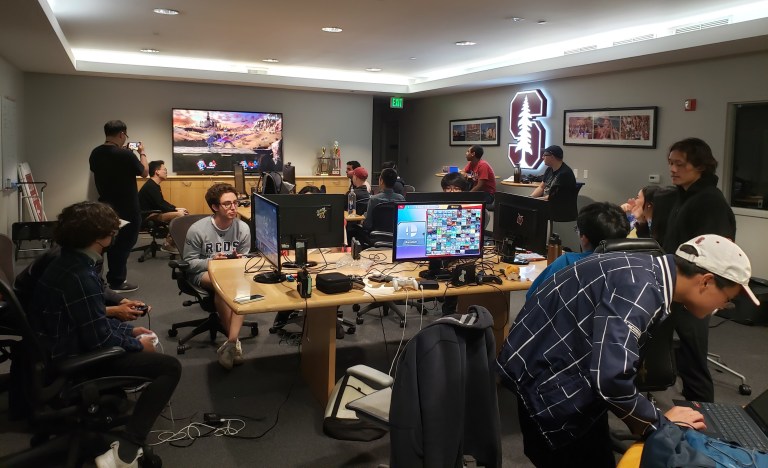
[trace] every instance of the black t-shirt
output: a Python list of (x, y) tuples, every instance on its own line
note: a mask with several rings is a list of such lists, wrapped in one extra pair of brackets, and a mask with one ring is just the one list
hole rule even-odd
[(90, 169), (94, 174), (95, 184), (99, 194), (99, 200), (112, 206), (121, 217), (125, 218), (131, 215), (138, 216), (140, 212), (136, 177), (142, 175), (144, 167), (134, 153), (130, 150), (112, 145), (103, 144), (97, 147), (92, 151), (89, 159)]
[(549, 195), (550, 199), (557, 196), (557, 191), (572, 191), (576, 186), (576, 180), (572, 169), (567, 164), (563, 163), (559, 169), (555, 171), (549, 166), (545, 172), (543, 180), (544, 184), (544, 195)]

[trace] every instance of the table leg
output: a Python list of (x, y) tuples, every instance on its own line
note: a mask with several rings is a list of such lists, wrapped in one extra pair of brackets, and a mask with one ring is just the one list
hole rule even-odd
[(312, 309), (306, 312), (304, 328), (302, 339), (301, 362), (302, 374), (308, 385), (313, 396), (325, 407), (335, 384), (336, 338), (336, 314), (337, 308), (333, 306), (324, 308)]
[(474, 305), (479, 305), (488, 309), (492, 316), (494, 323), (493, 329), (497, 355), (500, 351), (503, 343), (509, 331), (511, 321), (509, 318), (509, 292), (499, 292), (495, 293), (469, 294), (460, 295), (457, 307), (459, 313), (466, 311), (469, 306)]

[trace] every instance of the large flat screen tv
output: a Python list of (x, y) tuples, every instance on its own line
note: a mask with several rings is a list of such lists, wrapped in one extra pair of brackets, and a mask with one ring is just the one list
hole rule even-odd
[(186, 175), (194, 174), (231, 173), (235, 164), (243, 166), (245, 172), (282, 171), (282, 143), (283, 117), (281, 113), (180, 109), (172, 109), (173, 140), (172, 144), (174, 173)]

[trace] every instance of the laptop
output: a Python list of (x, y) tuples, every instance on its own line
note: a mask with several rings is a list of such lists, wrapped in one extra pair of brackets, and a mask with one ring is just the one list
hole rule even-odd
[(674, 405), (690, 407), (703, 414), (707, 428), (703, 433), (713, 438), (728, 442), (734, 442), (745, 448), (768, 452), (768, 389), (754, 399), (744, 408), (734, 404), (713, 403), (673, 400)]

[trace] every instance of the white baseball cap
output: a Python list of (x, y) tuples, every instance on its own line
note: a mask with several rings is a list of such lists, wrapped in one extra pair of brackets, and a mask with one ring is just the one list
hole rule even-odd
[[(676, 255), (691, 262), (701, 268), (724, 278), (740, 284), (752, 301), (759, 306), (760, 302), (748, 286), (751, 276), (751, 265), (749, 259), (742, 249), (729, 239), (715, 234), (705, 234), (694, 238), (682, 244), (676, 251)], [(695, 249), (697, 254), (685, 253), (679, 248), (686, 245)]]

